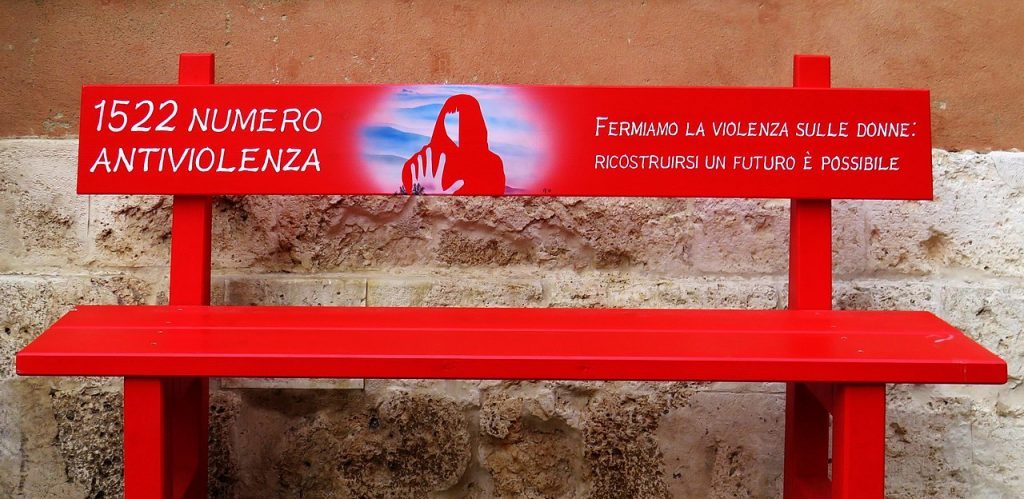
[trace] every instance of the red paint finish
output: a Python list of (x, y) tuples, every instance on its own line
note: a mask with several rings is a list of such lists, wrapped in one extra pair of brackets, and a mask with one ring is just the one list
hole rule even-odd
[[(378, 116), (397, 96), (445, 90), (437, 86), (287, 85), (128, 85), (83, 87), (78, 187), (81, 194), (395, 194), (400, 187), (411, 188), (408, 160), (431, 141), (452, 162), (441, 185), (447, 190), (456, 179), (466, 182), (455, 194), (736, 197), (902, 199), (931, 199), (932, 193), (929, 92), (899, 89), (472, 86), (457, 88), (476, 95), (454, 96), (430, 117)], [(425, 119), (432, 123), (456, 107), (461, 113), (460, 148), (436, 133), (429, 139), (409, 131)], [(858, 123), (907, 124), (902, 137), (858, 136)], [(376, 124), (386, 123), (397, 152), (374, 153), (367, 144)], [(520, 111), (524, 122), (498, 138), (495, 132), (505, 124), (496, 113), (511, 106)], [(486, 108), (481, 96), (506, 91), (522, 101), (522, 105), (488, 103)], [(849, 158), (882, 158), (885, 168), (851, 169)], [(392, 161), (398, 153), (406, 168), (390, 173), (374, 161)], [(306, 166), (315, 149), (317, 166)], [(844, 122), (846, 137), (837, 137)]]
[[(213, 55), (183, 54), (178, 86), (88, 86), (83, 88), (78, 189), (83, 194), (174, 194), (169, 306), (85, 306), (72, 310), (16, 356), (18, 374), (125, 376), (125, 488), (127, 497), (205, 497), (209, 376), (510, 379), (787, 381), (785, 497), (882, 497), (884, 489), (885, 383), (1005, 383), (1007, 363), (929, 312), (831, 311), (831, 198), (926, 199), (931, 197), (929, 94), (924, 90), (830, 89), (830, 60), (823, 56), (796, 56), (793, 88), (548, 87), (427, 86), (213, 85)], [(757, 197), (792, 198), (789, 310), (677, 310), (270, 307), (209, 307), (211, 194), (392, 194), (399, 190), (414, 194)], [(607, 158), (706, 158), (702, 168), (603, 168)], [(910, 132), (896, 137), (839, 136), (844, 123), (897, 124)], [(815, 161), (835, 156), (883, 158), (900, 168), (815, 168)], [(807, 156), (811, 168), (769, 168), (741, 162), (715, 166), (713, 158), (743, 159)], [(200, 114), (233, 111), (248, 122), (233, 130), (192, 129)], [(278, 150), (277, 163), (258, 171), (239, 167), (239, 152)], [(291, 112), (319, 118), (300, 129), (280, 124)], [(741, 133), (761, 125), (792, 126), (795, 134)], [(289, 166), (280, 163), (285, 150), (317, 161)], [(678, 133), (621, 133), (646, 124), (666, 132), (674, 122)], [(183, 161), (188, 152), (210, 158), (209, 168)], [(445, 116), (458, 113), (457, 141), (445, 127)], [(717, 133), (714, 124), (732, 123), (740, 133)], [(827, 476), (831, 430), (832, 479)], [(695, 124), (707, 127), (706, 134), (690, 133)], [(800, 123), (817, 131), (800, 136)], [(423, 136), (409, 130), (431, 127)]]
[(169, 300), (170, 304), (195, 305), (210, 304), (210, 276), (212, 201), (209, 196), (175, 196), (173, 202), (172, 221), (170, 280), (170, 293)]
[(130, 498), (145, 498), (166, 499), (172, 497), (170, 474), (170, 447), (167, 416), (167, 390), (169, 385), (163, 380), (156, 378), (146, 378), (128, 377), (124, 383), (124, 429), (125, 497)]
[[(128, 418), (129, 403), (126, 398), (125, 447), (134, 449), (132, 459), (125, 458), (125, 489), (133, 491), (127, 497), (179, 497), (188, 499), (206, 497), (208, 460), (207, 456), (209, 405), (208, 378), (203, 376), (191, 378), (125, 378), (125, 389), (132, 385), (147, 386), (147, 397), (159, 400), (162, 440), (159, 446), (150, 441), (154, 422), (144, 418)], [(211, 198), (207, 196), (175, 196), (173, 202), (169, 302), (176, 305), (209, 305), (210, 289), (211, 227)], [(208, 54), (182, 54), (179, 67), (179, 85), (208, 85), (214, 82), (213, 56)], [(158, 469), (153, 463), (161, 463)]]
[(832, 308), (832, 250), (831, 201), (827, 199), (813, 200), (805, 200), (793, 199), (790, 212), (789, 309), (808, 309), (827, 310)]
[[(828, 477), (830, 418), (828, 410), (817, 401), (808, 383), (787, 383), (787, 390), (785, 447), (784, 462), (784, 497), (789, 498), (805, 497), (809, 499), (827, 497), (829, 488)], [(812, 495), (809, 490), (818, 490)], [(832, 385), (826, 385), (830, 391)], [(826, 492), (821, 494), (823, 488)]]
[(808, 311), (432, 308), (85, 306), (71, 311), (17, 356), (18, 373), (30, 375), (224, 376), (486, 379), (585, 379), (999, 383), (1006, 381), (1006, 364), (952, 327), (928, 312)]
[[(204, 377), (163, 379), (167, 387), (170, 430), (174, 438), (169, 446), (174, 496), (188, 498), (205, 497), (207, 486), (207, 453), (209, 406), (208, 378)], [(209, 305), (210, 295), (211, 219), (211, 198), (204, 196), (175, 196), (173, 204), (169, 303), (179, 305)]]
[(885, 384), (864, 385), (844, 384), (837, 385), (834, 391), (832, 471), (832, 498), (839, 499), (884, 498), (885, 456)]
[[(832, 306), (832, 262), (831, 199), (793, 199), (791, 209), (789, 268), (789, 310), (830, 310)], [(829, 407), (824, 406), (814, 392), (815, 387), (806, 383), (790, 382), (787, 386), (786, 414), (784, 490), (785, 497), (822, 497), (821, 489), (828, 489), (829, 425)], [(830, 88), (830, 59), (826, 56), (795, 56), (794, 61), (794, 88)], [(825, 385), (825, 390), (830, 391), (832, 385)]]

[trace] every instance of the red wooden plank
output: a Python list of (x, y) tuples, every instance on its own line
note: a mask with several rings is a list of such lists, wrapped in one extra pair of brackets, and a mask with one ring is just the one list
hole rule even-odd
[[(417, 185), (437, 185), (436, 193), (463, 195), (535, 195), (929, 199), (932, 195), (929, 93), (925, 90), (885, 89), (636, 87), (359, 85), (126, 85), (84, 87), (82, 97), (78, 189), (82, 194), (393, 194), (412, 185), (411, 172), (418, 171)], [(462, 122), (446, 127), (447, 112), (456, 110)], [(441, 153), (445, 153), (445, 170), (440, 172)]]
[(925, 312), (627, 310), (404, 308), (93, 306), (75, 309), (17, 355), (18, 373), (29, 375), (105, 375), (546, 379), (604, 379), (869, 382), (999, 383), (1006, 382), (1006, 363), (933, 315)]

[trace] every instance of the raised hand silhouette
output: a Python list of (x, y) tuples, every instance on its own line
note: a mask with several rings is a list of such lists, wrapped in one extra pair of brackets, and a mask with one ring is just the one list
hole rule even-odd
[[(505, 191), (505, 177), (503, 163), (498, 155), (489, 150), (486, 126), (479, 103), (473, 96), (460, 94), (448, 98), (439, 113), (430, 142), (408, 160), (402, 170), (402, 181), (405, 192), (411, 193), (477, 195), (502, 195)], [(448, 114), (459, 114), (458, 144), (448, 136), (444, 121)], [(431, 164), (432, 154), (437, 154), (438, 165), (436, 171)], [(431, 182), (430, 191), (424, 183), (425, 178)]]
[(414, 186), (418, 185), (424, 194), (437, 194), (450, 195), (455, 193), (464, 185), (464, 181), (460, 179), (452, 182), (448, 188), (442, 188), (442, 183), (446, 162), (446, 155), (442, 152), (438, 157), (436, 168), (433, 163), (432, 150), (428, 145), (423, 152), (417, 154), (415, 158), (415, 165), (411, 160), (408, 164), (411, 176), (411, 181)]

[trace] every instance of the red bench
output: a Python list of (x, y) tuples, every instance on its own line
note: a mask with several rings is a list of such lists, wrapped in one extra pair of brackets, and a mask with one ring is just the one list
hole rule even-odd
[[(16, 356), (20, 375), (124, 376), (125, 486), (127, 497), (205, 497), (209, 377), (313, 377), (735, 381), (787, 382), (784, 496), (788, 497), (883, 497), (886, 383), (1005, 383), (1006, 363), (931, 313), (908, 311), (831, 311), (831, 199), (927, 199), (931, 197), (929, 100), (924, 90), (831, 89), (828, 57), (797, 56), (793, 88), (399, 87), (387, 86), (214, 86), (212, 55), (182, 55), (178, 86), (88, 86), (83, 89), (79, 183), (80, 194), (174, 194), (169, 306), (81, 306), (69, 312)], [(774, 197), (792, 198), (789, 310), (673, 310), (261, 307), (209, 306), (211, 196), (221, 194), (392, 194), (396, 192), (531, 195)], [(458, 139), (452, 140), (445, 121), (452, 111), (459, 116)], [(419, 124), (420, 134), (381, 125)], [(395, 145), (403, 155), (386, 154)]]

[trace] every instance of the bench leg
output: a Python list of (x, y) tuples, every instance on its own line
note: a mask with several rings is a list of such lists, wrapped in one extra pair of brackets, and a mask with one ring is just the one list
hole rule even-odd
[(124, 441), (125, 495), (127, 499), (142, 498), (205, 498), (207, 493), (208, 381), (202, 378), (126, 378), (124, 385)]
[(784, 498), (789, 499), (828, 497), (829, 493), (828, 471), (829, 435), (829, 412), (814, 393), (811, 386), (803, 383), (789, 383), (787, 387), (785, 441), (784, 484)]
[(187, 499), (201, 499), (207, 497), (207, 484), (208, 462), (207, 464), (209, 404), (208, 380), (204, 378), (180, 378), (173, 380), (174, 392), (171, 404), (168, 408), (171, 440), (172, 472), (172, 481), (173, 497)]
[(885, 385), (836, 385), (834, 392), (833, 423), (833, 440), (832, 497), (844, 499), (861, 498), (884, 498), (885, 458)]
[(171, 498), (170, 464), (167, 437), (166, 404), (168, 387), (163, 380), (156, 378), (125, 378), (124, 385), (124, 478), (125, 495), (126, 499), (143, 498), (166, 499)]

